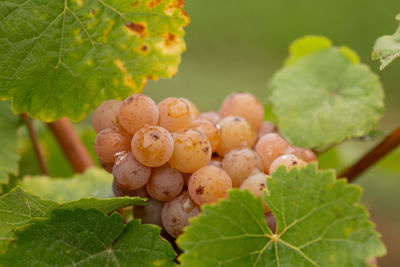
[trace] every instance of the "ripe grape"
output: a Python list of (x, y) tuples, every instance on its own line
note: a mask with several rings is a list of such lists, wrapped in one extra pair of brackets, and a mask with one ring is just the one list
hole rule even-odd
[(270, 173), (274, 172), (280, 165), (284, 165), (287, 169), (291, 169), (293, 167), (297, 167), (299, 168), (308, 164), (294, 155), (290, 154), (285, 154), (287, 155), (283, 155), (275, 159), (272, 163), (270, 167), (269, 172)]
[(95, 139), (94, 145), (94, 149), (99, 159), (103, 163), (114, 163), (114, 155), (119, 152), (124, 151), (129, 151), (130, 147), (131, 136), (117, 128), (108, 128), (101, 130), (98, 134)]
[(147, 203), (151, 205), (149, 206), (134, 206), (133, 209), (133, 213), (135, 218), (140, 218), (142, 223), (145, 224), (154, 224), (159, 226), (162, 227), (161, 213), (164, 205), (164, 203), (156, 200), (152, 198), (148, 198)]
[(211, 157), (211, 147), (209, 142), (205, 136), (197, 131), (189, 129), (190, 130), (181, 130), (171, 134), (174, 140), (174, 151), (172, 156), (169, 161), (171, 167), (185, 173), (191, 173), (204, 166), (207, 164)]
[(190, 111), (189, 105), (184, 100), (172, 97), (170, 97), (163, 100), (158, 104), (158, 108), (160, 113), (159, 118), (159, 125), (164, 128), (171, 132), (176, 131), (180, 129), (188, 129), (190, 125), (192, 118), (192, 114)]
[(221, 106), (220, 112), (223, 117), (230, 116), (239, 116), (247, 120), (253, 128), (258, 129), (262, 122), (264, 115), (264, 107), (256, 97), (251, 94), (247, 93), (234, 93), (226, 97)]
[(183, 232), (183, 228), (189, 224), (189, 218), (196, 216), (200, 213), (200, 209), (196, 204), (190, 197), (187, 191), (184, 191), (181, 195), (170, 201), (165, 203), (162, 212), (162, 223), (166, 231), (172, 236), (176, 238)]
[(248, 189), (254, 196), (259, 197), (262, 199), (264, 207), (264, 213), (269, 212), (269, 209), (266, 204), (264, 200), (263, 193), (266, 189), (266, 181), (268, 177), (267, 175), (261, 172), (259, 172), (249, 177), (241, 184), (240, 189), (243, 190)]
[(122, 103), (118, 117), (120, 125), (124, 128), (124, 130), (133, 135), (135, 132), (147, 124), (150, 125), (157, 125), (159, 118), (159, 111), (157, 106), (153, 100), (149, 97), (145, 95), (140, 94), (136, 94), (130, 96), (126, 99)]
[(212, 158), (208, 163), (207, 165), (209, 165), (214, 166), (219, 168), (223, 168), (223, 163), (222, 161), (216, 160)]
[(195, 104), (188, 100), (189, 99), (181, 98), (177, 98), (187, 104), (188, 108), (189, 106), (189, 111), (190, 111), (192, 119), (196, 119), (199, 118), (200, 113), (199, 113), (198, 109)]
[(263, 171), (263, 164), (259, 155), (254, 150), (247, 148), (236, 149), (232, 150), (226, 154), (223, 160), (223, 167), (228, 173), (232, 180), (233, 187), (239, 187), (245, 179), (255, 172)]
[(97, 133), (106, 128), (110, 128), (119, 127), (118, 118), (119, 111), (122, 104), (122, 101), (118, 100), (108, 100), (99, 105), (96, 109), (93, 114), (92, 120), (92, 124), (94, 129)]
[(201, 119), (205, 119), (215, 124), (219, 124), (218, 123), (222, 118), (222, 117), (219, 112), (213, 111), (207, 111), (209, 112), (204, 112), (200, 114), (199, 118)]
[(314, 162), (318, 163), (317, 160), (317, 158), (315, 154), (312, 150), (307, 149), (293, 146), (292, 146), (288, 149), (287, 154), (291, 154), (296, 156), (301, 159), (309, 163)]
[(158, 167), (164, 165), (171, 158), (174, 148), (174, 143), (173, 139), (171, 135), (167, 130), (163, 128), (158, 126), (154, 126), (146, 125), (146, 126), (137, 131), (133, 137), (131, 144), (132, 152), (135, 158), (141, 163), (146, 166), (153, 167)]
[(180, 194), (183, 188), (184, 182), (182, 174), (178, 170), (171, 168), (168, 164), (164, 165), (164, 166), (152, 169), (152, 174), (146, 186), (147, 191), (151, 197), (159, 201), (167, 201), (171, 200)]
[(271, 133), (267, 134), (260, 138), (255, 147), (255, 149), (260, 156), (263, 162), (264, 166), (264, 172), (268, 174), (271, 163), (280, 156), (285, 154), (289, 146), (288, 142), (284, 139), (277, 133)]
[(134, 158), (131, 152), (126, 153), (121, 153), (117, 158), (115, 164), (113, 168), (113, 172), (114, 178), (118, 186), (123, 189), (129, 191), (137, 189), (144, 186), (148, 181), (150, 177), (151, 172), (151, 168), (144, 166)]
[(232, 181), (227, 172), (221, 168), (216, 167), (211, 165), (208, 165), (201, 168), (193, 173), (189, 180), (188, 189), (190, 195), (193, 200), (196, 204), (201, 205), (205, 203), (212, 203), (217, 201), (221, 198), (226, 198), (228, 190), (232, 188)]
[(219, 131), (216, 125), (209, 121), (204, 119), (193, 120), (190, 126), (190, 128), (191, 128), (198, 131), (206, 136), (210, 143), (212, 150), (212, 152), (215, 152), (220, 141), (220, 136)]
[(144, 198), (148, 198), (149, 196), (149, 195), (144, 187), (139, 188), (135, 190), (128, 191), (121, 188), (118, 185), (115, 181), (115, 178), (113, 181), (112, 188), (113, 192), (116, 197), (122, 197), (126, 196), (135, 197), (135, 196)]
[(258, 130), (257, 134), (257, 138), (258, 140), (263, 136), (267, 134), (277, 132), (277, 128), (276, 127), (273, 123), (266, 121), (264, 122), (263, 122)]
[(104, 170), (110, 173), (112, 173), (112, 170), (114, 165), (113, 161), (112, 163), (104, 163), (100, 161), (100, 164)]
[(236, 148), (243, 147), (250, 147), (254, 144), (255, 138), (254, 134), (249, 124), (246, 120), (241, 117), (233, 116), (229, 116), (224, 118), (219, 122), (220, 132), (220, 142), (217, 148), (217, 153), (222, 156), (226, 153)]

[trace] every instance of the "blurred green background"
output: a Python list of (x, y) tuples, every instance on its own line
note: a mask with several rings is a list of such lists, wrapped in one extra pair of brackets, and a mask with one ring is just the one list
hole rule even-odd
[[(371, 66), (372, 70), (378, 72), (379, 63), (371, 61), (371, 49), (377, 37), (394, 32), (398, 25), (394, 16), (400, 12), (400, 0), (375, 1), (371, 0), (342, 0), (330, 1), (316, 0), (246, 1), (209, 0), (193, 1), (187, 0), (185, 8), (192, 20), (186, 30), (187, 51), (183, 54), (182, 61), (177, 76), (170, 80), (150, 81), (144, 92), (158, 101), (168, 96), (177, 96), (186, 97), (193, 101), (202, 111), (218, 109), (221, 102), (226, 95), (234, 91), (250, 91), (266, 103), (266, 84), (275, 71), (280, 68), (288, 53), (288, 46), (294, 39), (309, 34), (327, 35), (336, 45), (347, 45), (359, 53), (363, 62)], [(379, 260), (379, 266), (400, 266), (400, 149), (399, 148), (359, 178), (357, 182), (364, 187), (363, 203), (367, 206), (388, 249), (388, 255)], [(379, 73), (386, 92), (386, 112), (379, 124), (378, 128), (388, 133), (400, 123), (400, 59)], [(356, 141), (347, 142), (321, 155), (320, 160), (321, 167), (340, 170), (353, 163), (380, 139), (366, 142)], [(72, 171), (57, 145), (54, 139), (43, 124), (36, 122), (41, 141), (45, 150), (50, 172), (54, 176), (70, 176)], [(21, 163), (21, 175), (39, 173), (28, 139), (23, 146), (23, 155)], [(93, 153), (92, 145), (95, 134), (90, 128), (90, 117), (76, 126), (79, 132)]]

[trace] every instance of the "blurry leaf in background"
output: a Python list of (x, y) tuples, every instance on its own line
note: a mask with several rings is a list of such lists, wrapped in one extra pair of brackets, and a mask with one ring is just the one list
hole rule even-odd
[(308, 35), (310, 36), (305, 36), (297, 39), (290, 44), (289, 49), (289, 57), (285, 60), (284, 65), (287, 66), (291, 65), (297, 61), (298, 59), (308, 55), (312, 53), (323, 49), (332, 47), (332, 41), (327, 38), (323, 36), (316, 36)]
[(337, 180), (332, 171), (319, 171), (313, 163), (301, 169), (294, 168), (288, 171), (282, 166), (266, 181), (268, 190), (264, 195), (265, 202), (271, 210), (276, 219), (277, 225), (276, 232), (272, 233), (267, 224), (261, 199), (255, 197), (247, 191), (232, 190), (228, 194), (230, 199), (220, 201), (216, 204), (202, 206), (203, 211), (198, 217), (191, 219), (190, 225), (178, 239), (178, 245), (185, 250), (179, 259), (184, 266), (280, 266), (363, 266), (367, 258), (385, 255), (385, 247), (380, 240), (380, 235), (374, 230), (375, 226), (368, 220), (368, 214), (365, 208), (358, 204), (361, 194), (361, 189), (353, 185), (349, 185), (343, 180)]
[[(19, 149), (20, 145), (19, 138), (17, 131), (20, 125), (20, 119), (18, 116), (14, 116), (11, 110), (11, 105), (9, 101), (0, 101), (0, 184), (5, 184), (9, 182), (9, 174), (18, 175), (18, 161), (20, 160)], [(0, 193), (2, 192), (0, 185)]]
[(145, 86), (147, 79), (169, 78), (175, 75), (180, 61), (180, 55), (185, 49), (183, 28), (190, 20), (183, 10), (183, 1), (167, 0), (163, 1), (143, 0), (134, 2), (126, 0), (104, 2), (91, 0), (70, 2), (62, 0), (49, 1), (4, 1), (0, 2), (0, 94), (0, 98), (13, 98), (13, 108), (16, 113), (28, 112), (31, 117), (48, 122), (65, 116), (74, 121), (81, 120), (102, 101), (114, 98), (124, 98), (133, 93), (140, 92)]
[(68, 209), (78, 208), (87, 210), (90, 209), (96, 209), (106, 214), (125, 207), (135, 205), (147, 205), (143, 198), (129, 197), (105, 199), (86, 198), (70, 202), (62, 203), (58, 203), (48, 200), (44, 200), (39, 197), (26, 192), (22, 188), (18, 187), (7, 194), (0, 197), (0, 250), (1, 252), (8, 243), (15, 239), (14, 232), (16, 229), (27, 225), (38, 219), (44, 219), (50, 217), (50, 212), (57, 208)]
[[(68, 177), (73, 176), (74, 172), (57, 141), (48, 128), (47, 125), (39, 121), (35, 121), (34, 125), (41, 145), (43, 150), (46, 162), (50, 175), (54, 177)], [(22, 143), (20, 166), (20, 177), (27, 175), (42, 175), (28, 134), (26, 130), (23, 130), (21, 135)], [(97, 158), (94, 152), (94, 141), (96, 134), (91, 125), (85, 120), (84, 122), (74, 125), (75, 129), (92, 157), (94, 162), (99, 166)]]
[(104, 198), (110, 198), (114, 196), (112, 190), (112, 184), (113, 178), (111, 174), (99, 168), (94, 167), (87, 170), (82, 174), (76, 174), (70, 178), (56, 178), (45, 176), (26, 176), (19, 183), (26, 191), (36, 195), (44, 199), (52, 200), (58, 202), (72, 201), (77, 199), (89, 197)]
[[(372, 55), (372, 60), (379, 60), (381, 63), (380, 70), (382, 70), (394, 60), (400, 56), (400, 25), (393, 35), (386, 35), (381, 37), (376, 40), (373, 50)], [(396, 15), (396, 20), (400, 21), (400, 14)]]
[(160, 237), (160, 227), (152, 225), (140, 224), (139, 220), (134, 220), (125, 225), (121, 216), (117, 213), (107, 216), (96, 210), (87, 210), (75, 209), (73, 210), (55, 210), (51, 215), (50, 219), (43, 221), (37, 221), (16, 233), (17, 240), (10, 245), (6, 253), (0, 257), (0, 264), (7, 266), (28, 266), (34, 263), (41, 266), (67, 266), (71, 265), (78, 266), (174, 266), (173, 260), (176, 255), (169, 242)]
[(384, 93), (378, 77), (366, 65), (358, 63), (354, 64), (351, 59), (338, 48), (333, 47), (319, 50), (301, 58), (277, 72), (269, 82), (268, 91), (273, 106), (272, 110), (277, 117), (279, 130), (291, 143), (302, 147), (317, 148), (341, 142), (352, 137), (362, 136), (374, 129), (379, 119), (383, 114), (383, 101)]

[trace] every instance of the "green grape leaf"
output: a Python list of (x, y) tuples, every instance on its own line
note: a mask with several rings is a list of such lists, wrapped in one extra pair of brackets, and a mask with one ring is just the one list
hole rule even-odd
[(54, 210), (48, 220), (37, 220), (32, 224), (16, 232), (17, 240), (10, 245), (6, 253), (0, 257), (0, 264), (7, 266), (133, 266), (171, 266), (176, 255), (169, 243), (160, 237), (160, 228), (153, 225), (141, 225), (137, 219), (125, 225), (121, 216), (117, 213), (107, 216), (96, 210), (86, 210), (76, 209), (74, 210)]
[[(393, 35), (386, 35), (379, 38), (376, 41), (373, 48), (372, 57), (373, 60), (377, 60), (381, 61), (380, 70), (382, 70), (394, 60), (400, 56), (400, 25)], [(397, 20), (400, 21), (400, 13), (396, 17)]]
[(385, 247), (379, 239), (379, 234), (374, 231), (374, 226), (368, 219), (368, 212), (358, 203), (362, 190), (356, 186), (346, 184), (345, 180), (336, 180), (333, 171), (319, 171), (313, 163), (306, 167), (301, 169), (294, 168), (289, 171), (282, 167), (272, 174), (272, 178), (267, 180), (268, 191), (264, 195), (265, 200), (276, 219), (277, 225), (276, 233), (272, 233), (266, 222), (264, 215), (262, 202), (260, 198), (256, 198), (248, 191), (231, 190), (228, 194), (229, 198), (216, 204), (202, 206), (203, 213), (190, 221), (190, 226), (186, 228), (184, 234), (179, 237), (177, 243), (185, 251), (179, 258), (183, 266), (341, 266), (365, 266), (365, 259), (376, 256), (382, 256), (385, 252)]
[(340, 142), (349, 138), (362, 136), (373, 130), (383, 113), (384, 101), (383, 103), (384, 93), (381, 84), (377, 75), (370, 71), (369, 67), (360, 63), (353, 63), (340, 49), (333, 47), (314, 52), (299, 59), (293, 64), (278, 71), (269, 82), (268, 89), (270, 100), (273, 105), (273, 111), (278, 120), (278, 126), (282, 134), (292, 143), (298, 146), (310, 148), (319, 148)]
[(50, 211), (59, 206), (58, 204), (51, 201), (45, 201), (36, 196), (24, 192), (19, 186), (7, 194), (0, 197), (0, 252), (3, 246), (13, 240), (14, 240), (13, 230), (17, 228), (29, 224), (33, 218), (39, 219), (49, 217)]
[(31, 224), (36, 219), (42, 219), (49, 218), (52, 210), (57, 209), (73, 209), (78, 208), (86, 210), (92, 209), (96, 209), (106, 214), (108, 214), (115, 210), (134, 205), (148, 205), (145, 200), (137, 197), (127, 197), (107, 199), (86, 198), (70, 202), (58, 203), (48, 200), (44, 200), (39, 197), (26, 192), (21, 187), (17, 187), (7, 194), (0, 197), (0, 250), (11, 241), (15, 239), (14, 235), (14, 231), (19, 228)]
[(183, 1), (171, 0), (156, 1), (152, 0), (76, 0), (72, 1), (62, 0), (43, 1), (35, 0), (0, 1), (0, 98), (12, 98), (14, 113), (28, 112), (32, 117), (48, 122), (66, 116), (75, 121), (79, 121), (101, 102), (107, 99), (123, 98), (133, 93), (141, 92), (147, 79), (169, 78), (176, 74), (180, 59), (180, 55), (185, 49), (183, 28), (190, 20), (183, 10)]
[(106, 198), (110, 198), (114, 196), (112, 190), (112, 181), (113, 179), (111, 174), (99, 168), (94, 167), (87, 170), (82, 174), (77, 174), (70, 178), (56, 178), (44, 176), (28, 176), (24, 177), (20, 184), (25, 190), (46, 199), (61, 202), (71, 201), (87, 197)]
[(18, 174), (18, 162), (20, 158), (18, 151), (19, 147), (19, 144), (17, 131), (20, 125), (20, 119), (12, 114), (9, 101), (0, 101), (0, 129), (1, 127), (0, 136), (0, 184), (4, 184), (8, 183), (9, 178), (9, 174), (16, 175)]
[(314, 52), (323, 49), (332, 47), (332, 41), (324, 36), (308, 35), (297, 39), (290, 44), (289, 49), (289, 56), (285, 61), (284, 65), (287, 66), (294, 64), (297, 60)]
[[(308, 35), (297, 39), (289, 45), (289, 57), (285, 60), (284, 65), (287, 66), (294, 64), (297, 60), (301, 58), (317, 51), (333, 47), (332, 41), (326, 37), (322, 36), (314, 35)], [(345, 56), (349, 58), (352, 63), (359, 63), (360, 59), (356, 52), (350, 48), (346, 46), (341, 46), (340, 50)]]

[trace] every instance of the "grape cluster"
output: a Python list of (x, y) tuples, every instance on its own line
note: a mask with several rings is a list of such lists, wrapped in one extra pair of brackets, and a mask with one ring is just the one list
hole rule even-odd
[[(275, 126), (269, 122), (263, 122), (264, 110), (257, 98), (248, 93), (234, 93), (224, 100), (219, 111), (211, 111), (200, 113), (195, 105), (187, 99), (170, 97), (157, 104), (148, 96), (140, 94), (132, 95), (123, 101), (113, 100), (103, 102), (95, 111), (93, 117), (93, 126), (97, 133), (94, 146), (97, 155), (104, 168), (114, 175), (113, 190), (116, 196), (133, 196), (148, 197), (151, 207), (134, 207), (134, 216), (142, 219), (143, 223), (157, 224), (165, 229), (167, 233), (174, 237), (180, 235), (187, 224), (189, 218), (201, 212), (201, 206), (206, 203), (212, 203), (227, 197), (227, 192), (232, 188), (245, 189), (260, 197), (266, 188), (266, 179), (278, 166), (283, 165), (288, 168), (299, 167), (316, 160), (315, 154), (310, 150), (290, 145), (278, 132)], [(269, 208), (264, 204), (264, 212), (268, 214)]]

